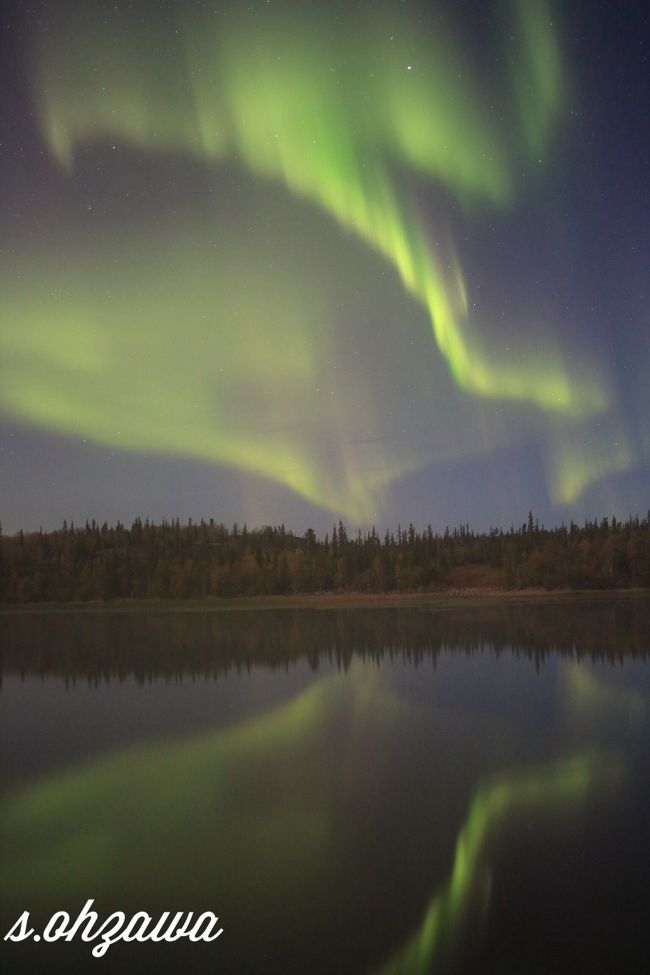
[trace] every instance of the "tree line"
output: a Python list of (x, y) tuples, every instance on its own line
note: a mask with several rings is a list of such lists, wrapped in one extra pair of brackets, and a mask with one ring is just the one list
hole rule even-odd
[(318, 668), (348, 670), (356, 659), (379, 665), (384, 660), (402, 661), (414, 666), (435, 666), (439, 656), (451, 652), (467, 655), (489, 653), (522, 656), (539, 667), (559, 653), (574, 660), (584, 658), (616, 664), (629, 657), (650, 660), (650, 599), (630, 593), (628, 597), (614, 600), (589, 595), (579, 600), (556, 600), (550, 613), (546, 600), (474, 601), (459, 612), (445, 612), (433, 607), (413, 607), (396, 612), (381, 605), (349, 611), (335, 607), (323, 611), (286, 607), (255, 612), (175, 611), (177, 603), (161, 603), (146, 612), (105, 612), (98, 627), (96, 612), (0, 613), (0, 688), (4, 677), (56, 676), (70, 683), (81, 681), (94, 685), (133, 678), (143, 684), (161, 677), (171, 681), (216, 679), (230, 672), (247, 673), (259, 667), (284, 670), (303, 661), (315, 672)]
[(413, 525), (380, 536), (374, 528), (351, 535), (341, 521), (321, 538), (310, 528), (301, 536), (281, 526), (249, 530), (246, 525), (227, 527), (213, 519), (182, 525), (178, 519), (155, 524), (137, 517), (131, 526), (87, 523), (81, 528), (65, 522), (60, 530), (0, 535), (0, 601), (7, 603), (80, 600), (196, 598), (277, 595), (324, 592), (419, 592), (476, 588), (514, 590), (532, 587), (550, 589), (600, 589), (650, 587), (650, 511), (645, 519), (630, 517), (624, 522), (614, 517), (546, 529), (530, 515), (521, 527), (477, 533), (465, 525), (443, 532), (417, 531)]

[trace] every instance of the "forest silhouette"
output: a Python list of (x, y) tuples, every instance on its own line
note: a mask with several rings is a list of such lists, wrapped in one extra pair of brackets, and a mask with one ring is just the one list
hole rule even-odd
[(321, 539), (311, 528), (299, 536), (281, 526), (250, 530), (235, 524), (230, 528), (211, 520), (181, 525), (178, 519), (157, 525), (137, 517), (131, 527), (100, 525), (93, 521), (80, 528), (65, 522), (60, 530), (0, 536), (0, 602), (17, 603), (128, 599), (203, 599), (207, 597), (272, 596), (323, 593), (388, 593), (488, 591), (539, 589), (606, 590), (650, 587), (650, 518), (608, 519), (545, 529), (529, 513), (528, 521), (517, 528), (476, 533), (466, 525), (436, 534), (430, 526), (421, 533), (412, 526), (379, 536), (375, 528), (351, 536), (341, 521)]

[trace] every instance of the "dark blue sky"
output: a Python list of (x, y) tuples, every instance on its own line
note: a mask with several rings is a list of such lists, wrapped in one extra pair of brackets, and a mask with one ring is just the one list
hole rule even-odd
[(6, 4), (2, 15), (0, 385), (0, 515), (4, 531), (57, 527), (64, 520), (192, 517), (325, 530), (340, 516), (350, 524), (507, 526), (522, 522), (531, 508), (546, 525), (608, 514), (645, 514), (650, 503), (650, 117), (649, 23), (642, 4), (606, 3), (308, 4), (96, 3), (84, 19), (77, 3)]

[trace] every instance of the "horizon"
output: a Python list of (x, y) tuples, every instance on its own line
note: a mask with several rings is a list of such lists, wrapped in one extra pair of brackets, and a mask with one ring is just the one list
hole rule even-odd
[(111, 523), (94, 518), (87, 518), (81, 523), (72, 518), (63, 520), (60, 526), (52, 528), (39, 527), (34, 529), (19, 528), (14, 531), (8, 531), (0, 520), (0, 536), (14, 538), (19, 535), (54, 534), (58, 532), (111, 531), (121, 529), (129, 532), (136, 528), (150, 528), (177, 527), (181, 529), (208, 527), (220, 529), (232, 536), (246, 534), (260, 534), (268, 531), (285, 533), (297, 539), (304, 539), (311, 531), (318, 543), (323, 543), (342, 528), (349, 542), (354, 542), (360, 535), (364, 540), (375, 535), (382, 543), (389, 535), (394, 541), (400, 534), (403, 538), (412, 528), (418, 537), (425, 537), (431, 529), (434, 538), (442, 538), (449, 534), (467, 533), (471, 536), (489, 536), (495, 532), (503, 535), (516, 534), (528, 531), (548, 533), (606, 527), (610, 529), (650, 524), (650, 507), (644, 515), (629, 513), (624, 519), (613, 513), (590, 519), (586, 518), (579, 522), (573, 519), (550, 526), (539, 520), (531, 508), (523, 521), (506, 525), (490, 525), (486, 528), (478, 528), (468, 521), (436, 527), (430, 522), (423, 526), (411, 522), (379, 527), (374, 523), (366, 525), (351, 525), (340, 519), (332, 523), (329, 528), (322, 532), (309, 525), (302, 531), (289, 527), (282, 522), (277, 524), (263, 523), (252, 525), (245, 521), (228, 524), (212, 516), (197, 518), (190, 516), (187, 521), (181, 521), (178, 516), (164, 517), (159, 522), (139, 514), (135, 515), (130, 524), (119, 519)]

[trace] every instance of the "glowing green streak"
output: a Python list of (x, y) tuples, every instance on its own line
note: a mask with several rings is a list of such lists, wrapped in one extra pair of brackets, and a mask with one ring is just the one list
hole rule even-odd
[[(283, 483), (311, 500), (360, 519), (366, 518), (383, 486), (414, 463), (405, 448), (393, 449), (389, 430), (382, 429), (374, 390), (349, 383), (346, 372), (329, 369), (340, 335), (331, 327), (332, 303), (318, 274), (308, 267), (295, 274), (305, 248), (304, 229), (295, 216), (286, 218), (280, 255), (274, 252), (279, 240), (259, 241), (250, 233), (240, 233), (232, 217), (226, 229), (227, 243), (207, 246), (208, 231), (195, 222), (191, 233), (175, 226), (158, 240), (149, 235), (137, 256), (118, 263), (112, 248), (95, 244), (74, 253), (69, 244), (64, 257), (32, 255), (29, 282), (24, 294), (6, 274), (0, 283), (0, 405), (12, 413), (39, 424), (134, 450), (166, 452), (226, 462)], [(349, 294), (364, 274), (374, 280), (376, 262), (355, 243), (354, 247), (372, 265), (365, 269), (356, 261), (347, 285), (339, 279), (339, 293)], [(339, 243), (337, 230), (321, 218), (328, 235), (319, 235), (319, 253), (332, 254)], [(380, 388), (383, 367), (381, 361), (373, 374)], [(390, 302), (391, 287), (377, 293)], [(266, 195), (260, 194), (260, 208), (269, 206)], [(360, 315), (369, 314), (361, 302)]]
[(565, 664), (560, 671), (563, 692), (567, 700), (567, 712), (570, 720), (580, 722), (589, 721), (598, 725), (611, 718), (615, 718), (629, 725), (632, 730), (639, 731), (649, 712), (650, 701), (647, 696), (635, 690), (619, 686), (599, 678), (585, 666), (577, 664)]
[(340, 863), (340, 843), (332, 822), (331, 775), (341, 771), (336, 761), (324, 770), (314, 759), (314, 750), (336, 720), (350, 720), (353, 743), (355, 720), (403, 721), (407, 710), (391, 692), (381, 689), (376, 676), (358, 673), (322, 679), (291, 701), (239, 725), (176, 742), (141, 745), (113, 753), (89, 766), (69, 770), (4, 797), (0, 812), (0, 901), (12, 907), (23, 900), (35, 908), (80, 897), (91, 887), (98, 897), (134, 902), (176, 896), (189, 877), (204, 876), (213, 889), (216, 878), (227, 878), (233, 901), (237, 896), (250, 915), (251, 877), (256, 904), (264, 916), (276, 904), (279, 911), (290, 911), (325, 883), (329, 867)]
[(490, 112), (478, 85), (464, 80), (469, 71), (451, 37), (415, 31), (405, 22), (396, 27), (376, 8), (347, 17), (343, 26), (312, 13), (297, 24), (294, 11), (251, 16), (235, 4), (217, 23), (185, 24), (182, 33), (184, 63), (172, 56), (163, 62), (152, 40), (132, 38), (125, 22), (125, 55), (99, 38), (94, 20), (75, 44), (66, 40), (66, 59), (56, 43), (40, 54), (39, 110), (46, 139), (60, 163), (70, 167), (76, 145), (107, 139), (125, 140), (150, 151), (181, 150), (209, 160), (237, 159), (253, 173), (282, 183), (297, 195), (315, 202), (378, 251), (394, 266), (407, 289), (428, 309), (437, 344), (461, 389), (485, 397), (529, 401), (544, 409), (577, 416), (604, 408), (607, 395), (592, 381), (579, 386), (551, 349), (540, 350), (533, 362), (494, 361), (471, 331), (463, 276), (453, 248), (446, 244), (437, 254), (399, 188), (396, 167), (415, 168), (446, 187), (467, 208), (477, 199), (503, 207), (513, 196), (513, 170), (519, 156), (540, 151), (547, 142), (563, 89), (560, 61), (546, 6), (541, 0), (521, 0), (515, 7), (522, 37), (516, 93), (524, 134), (511, 147), (500, 125), (487, 123)]
[[(301, 749), (332, 707), (333, 682), (323, 681), (284, 707), (221, 734), (212, 733), (180, 743), (140, 746), (108, 757), (88, 769), (72, 770), (26, 789), (4, 802), (0, 820), (3, 849), (1, 873), (3, 898), (76, 897), (88, 883), (105, 894), (136, 896), (140, 882), (147, 890), (145, 875), (153, 876), (171, 892), (175, 887), (179, 862), (186, 870), (199, 869), (208, 861), (213, 874), (226, 864), (235, 876), (238, 865), (263, 852), (266, 860), (272, 857), (278, 874), (283, 870), (283, 857), (289, 850), (296, 863), (316, 874), (323, 851), (331, 842), (329, 823), (317, 804), (298, 806), (288, 811), (281, 787), (275, 797), (268, 790), (261, 812), (254, 803), (236, 802), (231, 793), (249, 763), (275, 764), (279, 777), (294, 749)], [(174, 857), (161, 857), (161, 836), (174, 835)], [(202, 838), (202, 849), (196, 849), (195, 836), (181, 824), (191, 822)], [(138, 836), (136, 852), (132, 833)]]
[(381, 969), (381, 975), (422, 975), (431, 971), (440, 953), (451, 947), (466, 908), (479, 889), (489, 897), (489, 877), (481, 872), (481, 857), (488, 837), (506, 818), (528, 808), (552, 808), (582, 801), (593, 787), (613, 784), (621, 775), (623, 769), (617, 762), (596, 756), (569, 759), (552, 766), (499, 777), (479, 786), (472, 802), (467, 819), (458, 837), (451, 877), (444, 889), (432, 898), (419, 930), (400, 952)]
[[(365, 729), (376, 720), (404, 729), (413, 710), (381, 686), (380, 678), (363, 668), (345, 676), (322, 679), (289, 703), (235, 727), (178, 742), (140, 746), (117, 752), (92, 765), (65, 772), (6, 796), (0, 809), (0, 898), (9, 909), (26, 902), (34, 909), (60, 907), (93, 891), (98, 898), (151, 906), (152, 891), (163, 900), (182, 888), (187, 878), (205, 878), (206, 888), (214, 890), (215, 878), (229, 882), (229, 910), (244, 905), (252, 927), (259, 918), (255, 909), (290, 911), (304, 901), (320, 901), (324, 889), (336, 891), (337, 871), (345, 861), (345, 837), (336, 831), (330, 783), (339, 782), (346, 759), (331, 755), (324, 768), (313, 758), (332, 726), (344, 722), (349, 753), (367, 762)], [(508, 818), (529, 810), (553, 810), (586, 800), (590, 789), (615, 784), (623, 770), (613, 758), (585, 755), (550, 766), (492, 778), (479, 785), (457, 840), (450, 881), (431, 901), (417, 935), (381, 969), (383, 975), (416, 975), (429, 971), (440, 953), (451, 947), (473, 896), (486, 892), (484, 862), (486, 842)], [(245, 877), (254, 877), (255, 903)]]
[(637, 453), (628, 433), (620, 420), (614, 415), (599, 421), (583, 422), (568, 430), (564, 425), (550, 428), (548, 455), (546, 459), (546, 478), (552, 500), (557, 503), (572, 504), (594, 483), (610, 475), (626, 471), (634, 465)]
[(559, 115), (563, 98), (562, 71), (561, 61), (556, 38), (552, 29), (552, 13), (545, 0), (525, 0), (515, 8), (525, 56), (519, 59), (514, 74), (514, 84), (521, 122), (531, 155), (543, 151), (548, 142), (553, 124)]
[[(520, 0), (514, 20), (514, 65), (497, 86), (477, 77), (445, 25), (417, 31), (401, 16), (372, 4), (339, 23), (325, 9), (279, 4), (252, 14), (243, 4), (221, 5), (218, 19), (183, 12), (167, 34), (119, 9), (106, 25), (90, 0), (42, 35), (34, 51), (37, 108), (46, 139), (57, 160), (70, 170), (78, 147), (107, 142), (121, 152), (125, 143), (151, 153), (180, 153), (239, 171), (237, 208), (164, 222), (149, 214), (145, 231), (115, 240), (110, 222), (82, 224), (76, 213), (43, 253), (9, 258), (0, 282), (0, 406), (16, 417), (125, 449), (171, 453), (219, 461), (269, 478), (356, 521), (376, 520), (386, 484), (430, 462), (492, 449), (508, 437), (510, 418), (483, 411), (478, 396), (531, 401), (562, 423), (603, 409), (608, 393), (594, 376), (567, 371), (550, 338), (536, 339), (535, 353), (494, 357), (472, 319), (465, 280), (454, 242), (443, 225), (432, 242), (407, 187), (427, 181), (458, 200), (467, 218), (480, 207), (506, 208), (516, 199), (515, 173), (549, 143), (566, 88), (548, 10), (542, 0)], [(612, 468), (557, 439), (547, 464), (553, 499), (570, 502), (594, 478)], [(427, 349), (419, 311), (402, 300), (405, 288), (428, 313), (435, 341)], [(345, 362), (346, 338), (357, 328), (359, 359)], [(409, 395), (405, 396), (393, 379), (407, 365)], [(478, 397), (458, 397), (448, 381), (447, 368), (457, 387)], [(400, 350), (419, 342), (408, 363)], [(385, 323), (396, 326), (387, 346)], [(385, 276), (383, 259), (397, 272)]]

